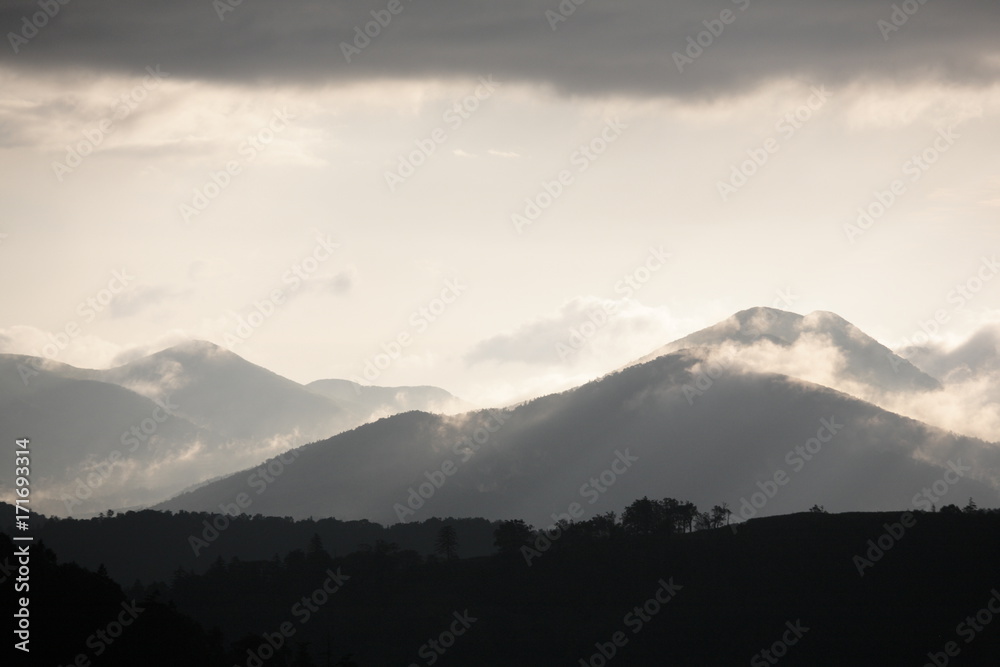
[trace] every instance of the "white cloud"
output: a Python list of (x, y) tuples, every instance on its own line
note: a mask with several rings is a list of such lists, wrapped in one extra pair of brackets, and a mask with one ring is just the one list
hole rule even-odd
[(472, 364), (481, 362), (520, 363), (538, 366), (565, 367), (592, 366), (595, 361), (606, 364), (605, 370), (610, 370), (617, 363), (625, 363), (662, 344), (677, 332), (677, 324), (668, 309), (648, 307), (630, 299), (610, 300), (592, 296), (582, 296), (568, 301), (553, 313), (476, 344), (465, 358)]

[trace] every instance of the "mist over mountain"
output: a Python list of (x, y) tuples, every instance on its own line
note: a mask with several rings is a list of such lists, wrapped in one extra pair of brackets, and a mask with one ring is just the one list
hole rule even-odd
[(484, 667), (997, 666), (1000, 648), (1000, 224), (1000, 40), (1000, 3), (983, 0), (494, 1), (7, 0), (0, 3), (0, 202), (0, 270), (5, 288), (0, 326), (0, 432), (9, 452), (0, 476), (0, 583), (16, 601), (9, 664), (111, 667)]
[(831, 386), (855, 384), (878, 392), (925, 391), (940, 389), (941, 383), (869, 336), (849, 322), (833, 313), (818, 310), (805, 316), (772, 308), (761, 307), (741, 311), (723, 321), (670, 343), (640, 359), (638, 364), (668, 353), (691, 348), (708, 348), (734, 356), (739, 355), (741, 363), (791, 375)]
[[(204, 341), (190, 341), (107, 370), (82, 369), (44, 359), (15, 355), (0, 355), (0, 421), (5, 438), (24, 437), (24, 432), (11, 432), (15, 424), (39, 442), (40, 485), (33, 499), (40, 511), (61, 515), (87, 515), (107, 509), (140, 506), (163, 499), (197, 483), (233, 472), (301, 444), (325, 438), (378, 417), (410, 409), (441, 410), (467, 405), (443, 390), (432, 387), (383, 389), (330, 380), (304, 386), (247, 361), (232, 352)], [(6, 472), (0, 472), (0, 488), (10, 487)], [(330, 391), (335, 386), (348, 391)]]
[[(942, 430), (905, 416), (944, 410), (949, 387), (832, 313), (818, 312), (804, 316), (770, 308), (754, 308), (668, 344), (619, 371), (569, 391), (541, 397), (509, 409), (468, 411), (469, 405), (437, 387), (371, 387), (333, 378), (300, 385), (207, 342), (190, 341), (107, 370), (87, 370), (9, 354), (0, 358), (5, 368), (0, 408), (3, 424), (39, 424), (33, 436), (46, 443), (46, 479), (38, 498), (40, 510), (61, 516), (160, 503), (157, 508), (214, 511), (246, 492), (256, 513), (397, 522), (432, 515), (549, 521), (577, 502), (585, 512), (617, 511), (636, 497), (673, 495), (707, 506), (725, 501), (735, 509), (763, 488), (774, 489), (774, 475), (788, 474), (778, 493), (743, 514), (775, 514), (820, 504), (836, 510), (879, 510), (906, 505), (953, 464), (969, 467), (954, 486), (955, 499), (973, 495), (992, 502), (1000, 476), (1000, 448), (984, 440)], [(989, 338), (952, 353), (951, 359), (982, 360), (989, 350)], [(909, 410), (890, 409), (905, 402)]]
[(304, 386), (311, 391), (334, 400), (343, 409), (368, 416), (365, 421), (375, 418), (412, 410), (418, 410), (437, 413), (450, 414), (467, 411), (475, 407), (471, 404), (457, 398), (445, 390), (437, 387), (428, 386), (406, 387), (385, 387), (361, 384), (348, 380), (336, 379), (316, 380)]
[(993, 325), (984, 327), (958, 346), (950, 349), (941, 344), (932, 344), (921, 346), (910, 346), (901, 350), (900, 353), (915, 364), (929, 372), (948, 381), (957, 381), (1000, 373), (1000, 326)]
[[(689, 498), (702, 507), (726, 501), (735, 509), (763, 488), (776, 491), (752, 514), (776, 514), (821, 504), (834, 511), (885, 509), (910, 506), (923, 489), (944, 476), (950, 462), (964, 467), (947, 492), (951, 502), (973, 496), (995, 503), (1000, 454), (982, 441), (951, 434), (891, 413), (831, 389), (778, 374), (738, 371), (709, 376), (702, 359), (682, 351), (636, 365), (568, 392), (542, 397), (508, 410), (476, 412), (450, 417), (413, 412), (391, 417), (298, 449), (284, 459), (225, 478), (157, 506), (161, 509), (217, 511), (242, 493), (250, 497), (252, 512), (299, 517), (365, 518), (385, 523), (434, 516), (481, 516), (489, 519), (520, 518), (545, 526), (577, 502), (586, 516), (620, 509), (632, 499), (645, 495)], [(274, 477), (263, 487), (259, 479), (265, 469)]]
[(687, 350), (713, 366), (768, 372), (776, 372), (830, 387), (889, 410), (942, 428), (993, 442), (1000, 441), (1000, 357), (996, 351), (997, 330), (986, 328), (952, 351), (937, 345), (893, 351), (834, 313), (818, 311), (804, 316), (772, 308), (754, 308), (740, 312), (719, 323), (661, 347), (639, 361), (644, 361), (672, 351)]
[[(208, 448), (222, 444), (214, 434), (177, 414), (170, 414), (170, 407), (117, 385), (88, 379), (88, 373), (63, 365), (53, 365), (51, 371), (30, 366), (38, 359), (0, 354), (0, 434), (9, 441), (30, 435), (33, 443), (35, 489), (31, 501), (40, 510), (67, 514), (75, 510), (100, 511), (110, 506), (127, 507), (180, 490), (187, 480), (201, 475)], [(0, 484), (6, 496), (11, 493), (11, 469), (0, 470)], [(70, 499), (69, 505), (59, 500), (63, 495)], [(22, 382), (20, 373), (27, 373), (27, 382)], [(102, 497), (99, 505), (94, 497)]]

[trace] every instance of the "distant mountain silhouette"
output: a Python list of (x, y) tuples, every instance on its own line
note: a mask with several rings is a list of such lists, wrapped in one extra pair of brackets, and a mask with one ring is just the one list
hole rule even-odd
[(951, 350), (944, 350), (940, 345), (909, 346), (899, 352), (916, 365), (939, 378), (963, 379), (997, 374), (1000, 370), (1000, 325), (992, 325), (981, 329), (959, 346)]
[[(330, 436), (382, 416), (416, 408), (431, 410), (468, 406), (447, 392), (433, 387), (409, 388), (362, 387), (337, 395), (329, 390), (339, 381), (321, 381), (307, 387), (262, 368), (221, 347), (202, 341), (189, 341), (111, 369), (94, 371), (21, 355), (0, 355), (0, 435), (10, 440), (27, 435), (46, 445), (37, 453), (35, 474), (45, 474), (46, 482), (31, 498), (39, 511), (61, 515), (72, 513), (87, 515), (110, 508), (131, 507), (156, 502), (204, 480), (228, 474), (290, 448)], [(0, 470), (0, 489), (10, 489), (9, 470)]]
[[(948, 490), (951, 501), (974, 495), (991, 504), (998, 498), (990, 477), (1000, 470), (1000, 455), (981, 441), (949, 434), (827, 388), (776, 374), (724, 372), (713, 379), (699, 370), (704, 363), (695, 355), (683, 352), (662, 356), (566, 392), (536, 399), (510, 410), (474, 412), (452, 418), (413, 412), (387, 418), (297, 450), (291, 463), (272, 466), (282, 472), (258, 494), (250, 483), (251, 469), (162, 503), (158, 509), (213, 510), (246, 492), (253, 502), (251, 512), (298, 517), (364, 518), (384, 522), (431, 516), (518, 518), (546, 525), (576, 501), (589, 513), (618, 509), (635, 497), (677, 495), (705, 506), (725, 500), (735, 510), (782, 470), (791, 477), (758, 513), (764, 515), (794, 511), (819, 503), (835, 511), (884, 509), (910, 505), (913, 496), (942, 476), (949, 458), (975, 467)], [(830, 421), (843, 426), (810, 462), (800, 458), (794, 450), (802, 447)], [(623, 469), (622, 455), (639, 459)]]
[(338, 405), (360, 416), (365, 414), (367, 422), (371, 417), (380, 417), (413, 410), (449, 414), (464, 412), (474, 408), (473, 405), (459, 399), (443, 389), (431, 386), (417, 386), (385, 387), (359, 384), (348, 380), (329, 379), (315, 381), (306, 385), (307, 389), (336, 401)]

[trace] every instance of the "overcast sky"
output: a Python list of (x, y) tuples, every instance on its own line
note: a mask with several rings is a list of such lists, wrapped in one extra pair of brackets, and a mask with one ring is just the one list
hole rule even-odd
[(889, 345), (902, 344), (936, 316), (936, 337), (954, 343), (1000, 317), (996, 256), (1000, 247), (1000, 43), (996, 40), (1000, 5), (984, 0), (885, 2), (795, 0), (562, 2), (386, 1), (222, 0), (35, 2), (0, 0), (0, 202), (0, 277), (4, 284), (0, 350), (36, 354), (61, 331), (70, 343), (54, 359), (99, 368), (189, 338), (209, 339), (296, 381), (357, 377), (378, 384), (436, 384), (480, 405), (520, 399), (587, 380), (745, 307), (774, 304), (798, 312), (833, 310)]

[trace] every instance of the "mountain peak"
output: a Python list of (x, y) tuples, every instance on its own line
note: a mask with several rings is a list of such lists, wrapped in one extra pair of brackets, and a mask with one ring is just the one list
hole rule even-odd
[(672, 342), (639, 359), (636, 363), (645, 363), (665, 354), (693, 348), (706, 349), (735, 348), (745, 351), (765, 341), (784, 349), (781, 365), (785, 372), (807, 379), (814, 379), (824, 363), (839, 358), (844, 367), (837, 372), (846, 387), (859, 382), (879, 391), (931, 390), (941, 388), (938, 381), (896, 355), (844, 318), (831, 311), (814, 311), (805, 316), (769, 307), (756, 307), (737, 312), (725, 320)]
[[(756, 307), (738, 312), (720, 324), (724, 325), (728, 322), (735, 322), (743, 339), (754, 339), (761, 336), (769, 336), (790, 342), (796, 338), (804, 316), (791, 312), (768, 307)], [(708, 330), (715, 328), (711, 326)]]
[(229, 350), (209, 341), (200, 339), (191, 339), (161, 350), (158, 354), (169, 352), (179, 353), (189, 355), (211, 356), (219, 354), (237, 356)]
[(796, 313), (771, 307), (761, 306), (757, 306), (739, 311), (732, 316), (740, 320), (763, 316), (770, 317), (780, 317), (801, 318), (802, 316)]

